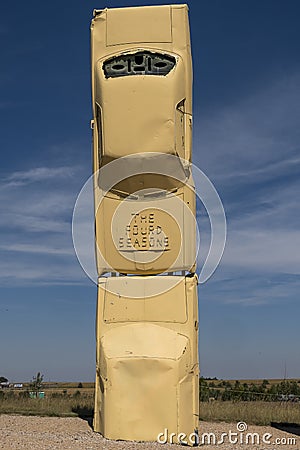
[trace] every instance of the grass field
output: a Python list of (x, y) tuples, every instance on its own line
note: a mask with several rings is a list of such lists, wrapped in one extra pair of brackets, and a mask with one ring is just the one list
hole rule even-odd
[[(212, 379), (205, 379), (207, 382), (213, 384), (217, 386), (220, 382), (225, 381), (233, 385), (238, 381), (241, 384), (247, 383), (245, 384), (261, 385), (263, 381), (263, 379), (242, 379), (232, 380)], [(278, 379), (268, 379), (268, 385), (271, 385), (270, 386), (279, 384), (284, 381), (300, 383), (300, 379), (296, 378), (289, 378), (288, 380)]]
[[(211, 403), (205, 402), (200, 404), (200, 420), (215, 422), (222, 421), (236, 423), (234, 422), (244, 421), (248, 424), (263, 425), (269, 425), (273, 422), (280, 422), (300, 424), (300, 405), (295, 403), (265, 402), (228, 402), (216, 401)], [(0, 413), (13, 414), (57, 416), (92, 416), (94, 404), (92, 395), (82, 394), (80, 397), (76, 396), (65, 395), (57, 398), (50, 396), (43, 399), (17, 398), (17, 396), (0, 400)]]
[(216, 421), (233, 422), (245, 421), (247, 424), (262, 425), (269, 425), (273, 422), (300, 424), (300, 406), (298, 403), (282, 402), (266, 402), (262, 401), (248, 402), (237, 401), (239, 402), (225, 401), (216, 401), (212, 402), (204, 402), (200, 404), (200, 420), (218, 422)]
[[(36, 399), (28, 398), (24, 396), (26, 390), (28, 386), (24, 384), (24, 390), (16, 390), (8, 389), (0, 391), (0, 414), (17, 414), (34, 415), (57, 416), (92, 416), (94, 405), (94, 383), (82, 383), (82, 387), (78, 387), (78, 383), (44, 383), (43, 390), (45, 393), (45, 398), (41, 399)], [(216, 401), (200, 403), (200, 420), (216, 422), (220, 421), (231, 422), (245, 421), (247, 424), (268, 425), (272, 422), (278, 422), (295, 423), (300, 425), (300, 404), (291, 402), (239, 401)], [(270, 384), (274, 381), (270, 379)], [(257, 380), (251, 380), (252, 383)], [(260, 379), (257, 384), (261, 383)], [(277, 379), (274, 384), (278, 383)]]
[(93, 414), (94, 402), (94, 383), (75, 383), (67, 382), (63, 383), (45, 382), (42, 389), (45, 394), (45, 398), (40, 399), (28, 398), (25, 392), (29, 390), (29, 383), (23, 383), (23, 389), (7, 389), (0, 391), (0, 414), (6, 413), (9, 414), (13, 413), (31, 415), (62, 416), (90, 416)]
[(0, 414), (15, 414), (34, 415), (57, 416), (93, 416), (94, 400), (94, 396), (89, 394), (71, 395), (65, 394), (57, 396), (47, 395), (42, 399), (34, 399), (21, 397), (15, 394), (0, 399)]

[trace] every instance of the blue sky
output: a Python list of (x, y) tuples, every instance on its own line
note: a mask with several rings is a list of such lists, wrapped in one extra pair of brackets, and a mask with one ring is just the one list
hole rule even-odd
[[(300, 277), (298, 196), (300, 192), (299, 168), (300, 70), (300, 34), (299, 23), (300, 5), (297, 0), (192, 0), (189, 1), (194, 72), (194, 161), (210, 178), (222, 198), (228, 221), (227, 245), (221, 264), (211, 279), (199, 288), (200, 310), (200, 359), (202, 375), (230, 378), (279, 378), (284, 376), (285, 366), (288, 377), (300, 377), (299, 330), (300, 305), (299, 298)], [(149, 2), (115, 1), (53, 1), (47, 5), (31, 0), (25, 2), (6, 3), (1, 6), (0, 25), (1, 68), (0, 81), (1, 150), (0, 187), (1, 214), (0, 219), (0, 336), (1, 342), (0, 373), (13, 381), (29, 380), (39, 369), (47, 379), (88, 381), (94, 379), (95, 345), (94, 341), (96, 289), (78, 264), (72, 245), (71, 228), (72, 212), (77, 195), (91, 172), (91, 135), (89, 123), (91, 117), (89, 27), (93, 8), (142, 5)], [(199, 226), (205, 230), (205, 215), (199, 214)], [(164, 4), (162, 0), (150, 4)]]

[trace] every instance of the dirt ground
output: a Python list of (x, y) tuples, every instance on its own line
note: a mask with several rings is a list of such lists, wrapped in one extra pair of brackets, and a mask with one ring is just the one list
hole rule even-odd
[[(119, 441), (113, 441), (105, 439), (98, 433), (94, 433), (88, 421), (78, 418), (39, 417), (35, 416), (5, 415), (0, 415), (0, 448), (7, 450), (11, 449), (42, 450), (59, 450), (64, 449), (77, 450), (81, 449), (88, 450), (118, 450), (159, 449), (187, 449), (186, 446), (155, 443), (143, 443)], [(219, 423), (200, 422), (200, 442), (203, 437), (205, 444), (200, 445), (203, 450), (219, 448), (225, 450), (276, 450), (300, 450), (300, 436), (271, 427), (249, 426), (246, 431), (237, 431), (237, 424)], [(210, 436), (211, 444), (207, 445), (208, 436), (203, 433), (215, 433), (217, 442), (213, 443), (213, 437)], [(246, 444), (246, 433), (257, 433), (253, 444), (249, 436)], [(231, 434), (231, 444), (228, 435), (221, 438), (222, 433), (229, 433), (230, 431), (238, 435)], [(297, 433), (297, 429), (290, 430)], [(238, 438), (238, 443), (233, 442)], [(259, 443), (257, 440), (259, 434)]]

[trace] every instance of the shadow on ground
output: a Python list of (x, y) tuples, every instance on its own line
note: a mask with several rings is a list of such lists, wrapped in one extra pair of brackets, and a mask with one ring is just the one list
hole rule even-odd
[(300, 436), (300, 424), (291, 423), (281, 422), (271, 422), (271, 426), (277, 429), (294, 434)]
[(77, 407), (72, 408), (72, 412), (76, 413), (80, 418), (88, 422), (89, 426), (93, 429), (93, 418), (94, 412), (93, 408), (90, 408), (77, 406)]

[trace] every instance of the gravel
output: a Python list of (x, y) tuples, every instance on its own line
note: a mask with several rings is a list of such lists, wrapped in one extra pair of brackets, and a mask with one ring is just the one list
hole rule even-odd
[[(68, 449), (77, 450), (81, 449), (88, 450), (115, 450), (170, 449), (187, 449), (187, 446), (143, 442), (143, 443), (107, 440), (98, 433), (94, 433), (87, 421), (79, 418), (67, 418), (9, 415), (0, 415), (0, 449), (53, 450)], [(237, 424), (200, 422), (200, 440), (203, 433), (216, 433), (216, 444), (207, 445), (207, 435), (206, 439), (206, 445), (201, 445), (202, 450), (219, 448), (225, 450), (263, 450), (267, 449), (272, 450), (276, 449), (299, 450), (299, 436), (270, 427), (254, 426), (249, 426), (246, 432), (238, 432), (238, 440), (243, 435), (245, 440), (246, 433), (258, 433), (260, 440), (260, 444), (230, 443), (228, 437), (224, 437), (224, 443), (217, 443), (220, 439), (222, 433), (237, 432)], [(269, 432), (272, 436), (267, 437), (268, 443), (262, 441), (263, 435)], [(287, 443), (289, 438), (295, 438), (295, 443)]]

